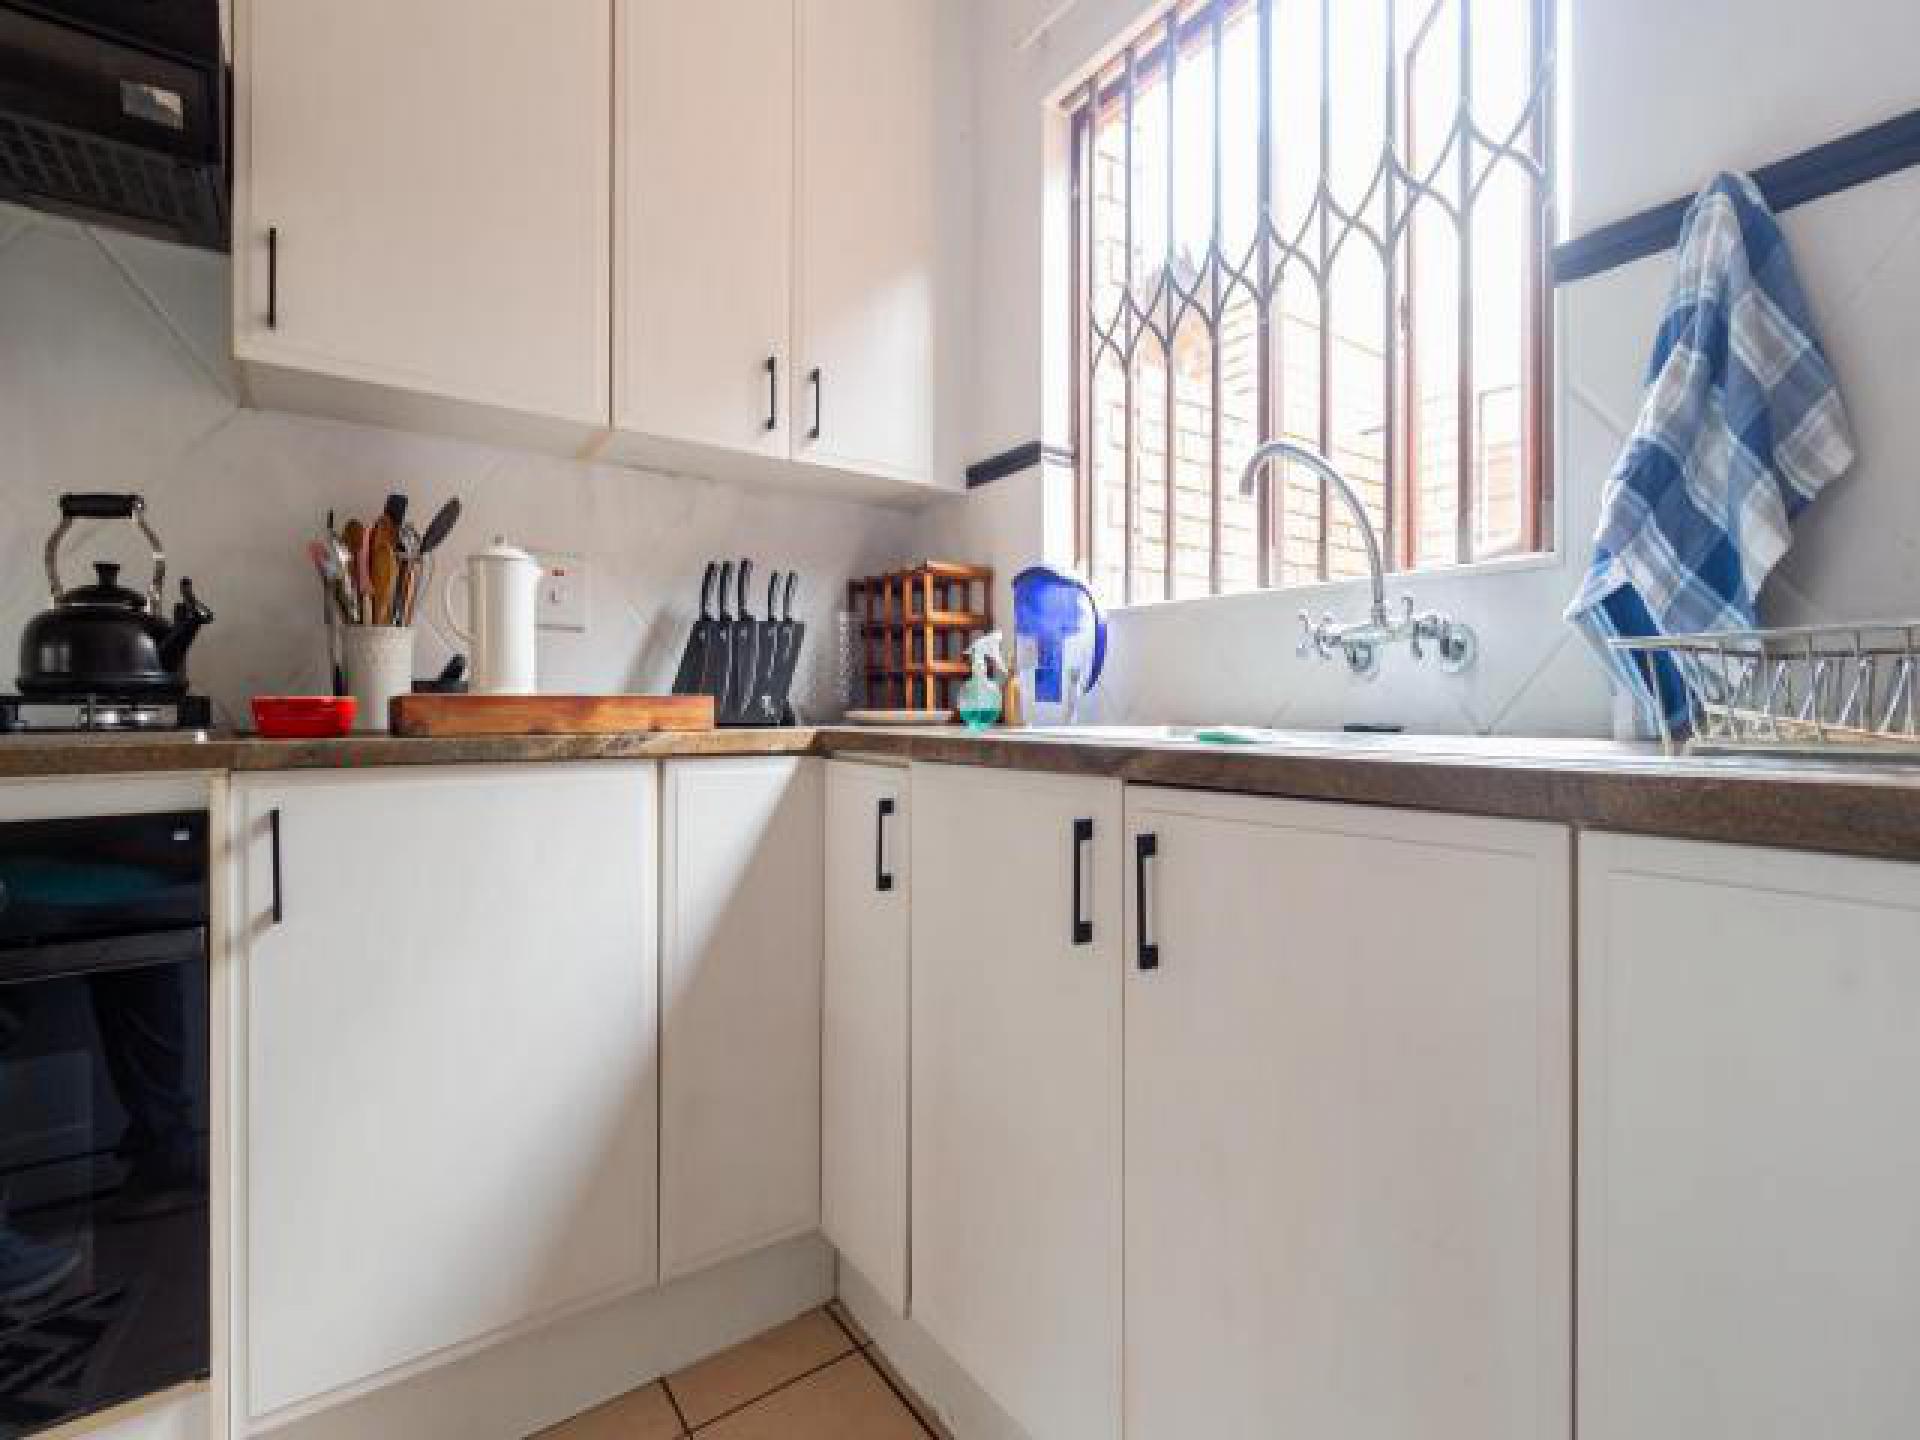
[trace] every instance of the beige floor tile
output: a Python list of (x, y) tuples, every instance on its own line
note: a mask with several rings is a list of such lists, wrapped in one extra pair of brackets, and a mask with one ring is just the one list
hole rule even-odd
[(540, 1433), (538, 1440), (677, 1440), (684, 1432), (662, 1385), (655, 1382)]
[(826, 1307), (830, 1313), (849, 1333), (857, 1345), (864, 1346), (870, 1343), (870, 1337), (861, 1326), (848, 1307), (839, 1299), (833, 1299)]
[(696, 1428), (844, 1355), (854, 1348), (844, 1331), (823, 1311), (811, 1311), (784, 1325), (667, 1377), (667, 1384), (686, 1421)]
[(699, 1432), (699, 1440), (925, 1440), (925, 1431), (862, 1355), (855, 1354), (779, 1390)]

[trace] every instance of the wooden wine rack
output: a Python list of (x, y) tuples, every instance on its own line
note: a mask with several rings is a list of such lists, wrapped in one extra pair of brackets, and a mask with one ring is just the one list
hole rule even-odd
[(971, 671), (966, 652), (972, 641), (994, 628), (992, 609), (993, 570), (987, 567), (929, 560), (906, 570), (849, 582), (849, 609), (859, 617), (867, 707), (951, 712), (955, 704), (955, 692)]

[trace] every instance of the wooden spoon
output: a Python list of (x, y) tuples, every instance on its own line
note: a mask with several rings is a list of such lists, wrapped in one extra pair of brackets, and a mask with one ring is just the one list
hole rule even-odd
[(399, 573), (395, 529), (391, 520), (384, 514), (374, 523), (368, 539), (368, 574), (372, 608), (369, 618), (371, 624), (385, 625), (394, 624), (394, 605)]

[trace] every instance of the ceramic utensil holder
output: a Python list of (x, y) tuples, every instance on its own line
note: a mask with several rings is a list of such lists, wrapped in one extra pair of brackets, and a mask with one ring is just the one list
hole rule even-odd
[(390, 701), (396, 696), (411, 693), (415, 631), (410, 627), (369, 625), (343, 626), (345, 667), (348, 690), (357, 703), (354, 725), (355, 731), (382, 732), (388, 731)]

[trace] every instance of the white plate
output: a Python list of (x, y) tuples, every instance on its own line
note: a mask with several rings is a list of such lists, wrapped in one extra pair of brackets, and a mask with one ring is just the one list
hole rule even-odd
[(951, 712), (901, 709), (856, 709), (848, 712), (845, 717), (847, 723), (858, 726), (947, 726), (955, 723)]

